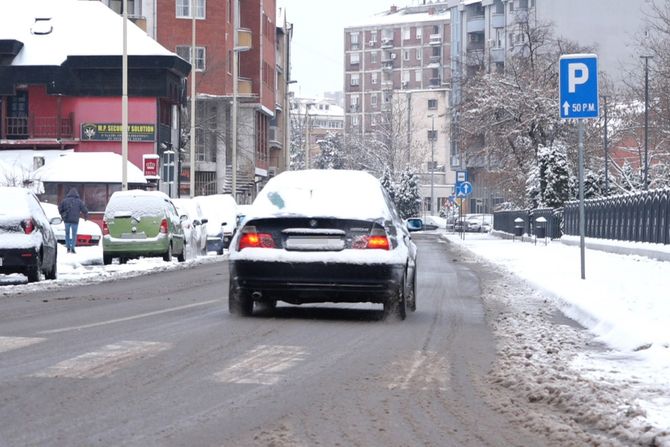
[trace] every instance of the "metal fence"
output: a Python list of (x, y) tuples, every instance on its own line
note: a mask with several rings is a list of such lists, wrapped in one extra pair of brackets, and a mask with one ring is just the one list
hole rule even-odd
[[(537, 218), (544, 217), (547, 223), (542, 224), (546, 229), (546, 236), (552, 239), (560, 238), (562, 234), (561, 227), (563, 210), (559, 209), (543, 208), (545, 209), (502, 211), (494, 213), (494, 229), (498, 231), (514, 234), (516, 225), (522, 225), (524, 234), (534, 235), (538, 226)], [(518, 223), (514, 221), (519, 218), (523, 219), (523, 223)]]
[[(662, 189), (585, 201), (585, 233), (586, 237), (642, 242), (670, 244), (670, 189)], [(579, 202), (568, 202), (564, 207), (565, 234), (574, 235), (579, 235)]]

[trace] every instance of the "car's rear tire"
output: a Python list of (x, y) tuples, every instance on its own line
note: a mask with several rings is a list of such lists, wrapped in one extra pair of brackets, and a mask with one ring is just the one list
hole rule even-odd
[(404, 287), (401, 286), (398, 291), (386, 300), (383, 305), (383, 316), (385, 320), (390, 318), (400, 320), (405, 320), (407, 313), (407, 303), (403, 291)]
[(242, 316), (251, 316), (253, 312), (253, 301), (249, 295), (243, 292), (236, 288), (231, 285), (229, 288), (229, 294), (228, 298), (229, 308), (229, 313), (233, 315)]
[(110, 255), (103, 254), (103, 264), (105, 265), (109, 265), (112, 263), (113, 257)]
[(177, 256), (178, 262), (185, 262), (185, 255), (186, 247), (184, 246), (183, 245), (181, 253), (178, 255)]
[(41, 253), (38, 252), (35, 259), (35, 265), (27, 268), (26, 273), (27, 278), (29, 283), (36, 282), (40, 281), (40, 277), (42, 268), (42, 258)]
[(54, 254), (54, 260), (51, 268), (47, 274), (45, 275), (47, 280), (56, 280), (57, 278), (57, 256), (58, 255)]
[(168, 246), (167, 252), (163, 255), (163, 260), (167, 262), (171, 262), (172, 258), (172, 245), (171, 242)]
[(414, 273), (411, 286), (409, 290), (409, 294), (407, 298), (407, 307), (408, 307), (410, 311), (415, 312), (416, 310), (416, 273)]

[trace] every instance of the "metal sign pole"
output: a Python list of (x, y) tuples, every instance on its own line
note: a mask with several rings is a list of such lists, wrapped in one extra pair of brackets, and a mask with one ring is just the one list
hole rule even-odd
[(579, 145), (579, 221), (580, 243), (581, 275), (581, 279), (585, 279), (585, 217), (584, 194), (584, 147), (583, 143), (584, 135), (584, 120), (579, 118), (578, 123)]

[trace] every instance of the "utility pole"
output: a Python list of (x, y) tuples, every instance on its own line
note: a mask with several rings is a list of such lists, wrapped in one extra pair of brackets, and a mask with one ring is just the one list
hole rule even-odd
[(431, 210), (431, 215), (435, 215), (434, 190), (434, 171), (435, 167), (434, 156), (434, 151), (435, 141), (436, 137), (434, 124), (435, 124), (435, 115), (430, 115), (432, 121), (431, 128), (430, 142), (431, 144), (431, 156), (430, 187), (430, 196), (431, 200), (430, 204)]
[(648, 83), (648, 63), (650, 58), (653, 58), (653, 56), (645, 55), (646, 56), (639, 56), (645, 60), (645, 110), (644, 114), (645, 118), (644, 129), (644, 170), (643, 189), (646, 190), (648, 189), (648, 102), (649, 98)]
[(192, 31), (191, 60), (191, 92), (190, 115), (190, 153), (189, 180), (190, 196), (191, 198), (195, 197), (195, 168), (196, 158), (195, 154), (196, 138), (195, 120), (196, 108), (196, 32), (196, 0), (191, 0)]
[(122, 179), (121, 184), (123, 192), (128, 190), (128, 175), (127, 171), (128, 155), (128, 59), (127, 36), (127, 22), (128, 18), (127, 9), (127, 0), (123, 0), (123, 32), (122, 30), (123, 37), (122, 70), (122, 157)]
[(604, 152), (605, 162), (604, 166), (605, 172), (605, 196), (609, 196), (609, 189), (608, 166), (609, 162), (608, 153), (608, 112), (607, 95), (603, 95), (604, 107)]
[(233, 84), (232, 107), (232, 117), (231, 130), (232, 134), (231, 143), (232, 185), (232, 193), (233, 197), (237, 202), (237, 136), (238, 102), (238, 81), (239, 77), (238, 68), (238, 54), (239, 38), (238, 34), (239, 24), (239, 0), (229, 0), (234, 2), (235, 7), (233, 25), (234, 23), (233, 48)]

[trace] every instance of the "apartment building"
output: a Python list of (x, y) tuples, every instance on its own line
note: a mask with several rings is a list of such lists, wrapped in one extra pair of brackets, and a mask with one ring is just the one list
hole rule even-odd
[[(240, 202), (249, 202), (272, 173), (286, 169), (287, 125), (281, 114), (288, 109), (286, 87), (289, 81), (290, 27), (283, 12), (278, 15), (275, 0), (195, 0), (195, 10), (191, 12), (192, 0), (128, 0), (129, 16), (152, 37), (193, 64), (196, 78), (196, 121), (195, 194), (211, 194), (232, 191), (233, 120), (234, 58), (238, 60), (236, 166), (237, 174), (236, 195)], [(181, 194), (188, 194), (190, 165), (188, 154), (188, 138), (184, 138), (181, 147), (187, 156), (181, 166)], [(193, 14), (196, 20), (196, 44), (195, 55), (191, 55)], [(122, 7), (120, 0), (100, 0), (119, 13)], [(187, 94), (191, 97), (189, 78)], [(188, 135), (189, 129), (185, 128), (181, 131)]]
[[(440, 170), (432, 175), (433, 179), (443, 185), (453, 185), (454, 175), (447, 169), (449, 152), (449, 116), (447, 97), (451, 74), (450, 13), (446, 4), (435, 3), (401, 8), (394, 6), (386, 11), (344, 29), (344, 57), (345, 124), (348, 137), (373, 138), (389, 114), (402, 114), (406, 131), (407, 145), (421, 147), (434, 146), (432, 150), (423, 150), (420, 165), (425, 177), (430, 177), (429, 170)], [(434, 126), (439, 135), (434, 142), (427, 132)], [(424, 185), (422, 191), (425, 197), (429, 197), (430, 185)], [(427, 209), (437, 211), (437, 206), (428, 202)], [(444, 193), (442, 201), (450, 194)], [(440, 191), (450, 189), (445, 186)]]
[[(616, 84), (624, 78), (626, 65), (639, 60), (636, 38), (643, 29), (649, 0), (445, 0), (451, 15), (451, 58), (452, 96), (454, 133), (457, 127), (456, 116), (457, 105), (461, 103), (461, 87), (462, 80), (481, 70), (503, 72), (507, 57), (526, 43), (522, 26), (552, 26), (554, 35), (594, 48), (599, 57), (599, 69), (605, 72)], [(464, 160), (457, 143), (458, 139), (453, 138), (449, 162), (453, 170), (468, 170), (474, 189), (468, 208), (474, 212), (489, 212), (496, 201), (501, 201), (503, 195), (487, 182), (491, 177), (482, 160)]]

